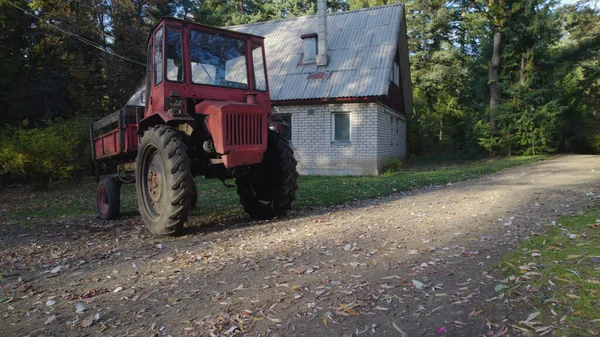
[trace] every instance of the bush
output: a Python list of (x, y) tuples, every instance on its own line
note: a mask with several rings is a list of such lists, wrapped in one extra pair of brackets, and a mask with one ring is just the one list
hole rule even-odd
[(6, 130), (1, 137), (2, 141), (0, 147), (0, 174), (8, 174), (13, 179), (25, 178), (34, 190), (47, 189), (49, 181), (68, 178), (73, 179), (81, 177), (89, 160), (89, 153), (86, 133), (85, 120), (58, 121), (53, 123), (48, 123), (42, 128), (30, 128), (26, 121), (21, 127)]
[(400, 171), (402, 169), (403, 163), (402, 161), (396, 158), (392, 157), (388, 159), (388, 163), (385, 170), (384, 169), (384, 174), (389, 174)]

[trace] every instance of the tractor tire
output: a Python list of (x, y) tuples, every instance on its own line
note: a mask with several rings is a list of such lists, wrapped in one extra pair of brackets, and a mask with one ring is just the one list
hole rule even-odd
[(266, 220), (279, 216), (283, 216), (291, 206), (296, 196), (298, 174), (296, 170), (297, 162), (293, 155), (293, 150), (290, 146), (288, 140), (278, 133), (269, 130), (267, 148), (264, 159), (260, 164), (252, 166), (245, 175), (236, 179), (237, 191), (244, 209), (253, 219)]
[(98, 186), (97, 195), (97, 205), (100, 218), (106, 220), (110, 220), (118, 218), (120, 211), (120, 183), (116, 179), (112, 178), (105, 178), (99, 182)]
[(188, 216), (188, 212), (192, 209), (193, 198), (196, 194), (196, 188), (190, 168), (190, 161), (187, 155), (187, 149), (176, 131), (170, 127), (163, 124), (149, 128), (144, 134), (139, 145), (136, 163), (136, 191), (139, 209), (144, 224), (151, 233), (157, 235), (172, 235), (181, 230)]

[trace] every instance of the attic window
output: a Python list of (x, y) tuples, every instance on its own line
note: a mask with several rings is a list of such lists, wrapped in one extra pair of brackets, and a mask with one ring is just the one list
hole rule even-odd
[(394, 83), (396, 86), (400, 87), (400, 73), (399, 56), (398, 52), (396, 52), (390, 75), (390, 81)]
[(318, 53), (318, 37), (317, 33), (308, 33), (310, 34), (305, 34), (300, 37), (303, 39), (303, 56), (302, 63), (305, 64), (309, 63), (316, 62), (316, 56)]

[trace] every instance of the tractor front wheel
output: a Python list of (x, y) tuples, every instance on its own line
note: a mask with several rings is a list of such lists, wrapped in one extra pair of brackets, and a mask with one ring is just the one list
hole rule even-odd
[(99, 182), (97, 192), (97, 204), (100, 218), (106, 220), (110, 220), (115, 219), (119, 216), (120, 210), (120, 183), (114, 178), (105, 178)]
[(267, 149), (264, 159), (260, 164), (252, 166), (245, 175), (236, 179), (237, 191), (245, 211), (254, 219), (264, 220), (285, 215), (286, 211), (291, 208), (292, 203), (295, 199), (295, 195), (297, 188), (297, 180), (296, 161), (293, 155), (293, 151), (289, 144), (288, 140), (278, 133), (269, 130)]
[(143, 222), (150, 232), (156, 235), (172, 235), (177, 233), (182, 227), (188, 216), (188, 212), (192, 209), (193, 198), (196, 193), (196, 188), (190, 168), (190, 161), (187, 155), (187, 149), (174, 129), (165, 125), (159, 125), (150, 128), (145, 132), (138, 149), (138, 154), (136, 162), (136, 190), (139, 209)]

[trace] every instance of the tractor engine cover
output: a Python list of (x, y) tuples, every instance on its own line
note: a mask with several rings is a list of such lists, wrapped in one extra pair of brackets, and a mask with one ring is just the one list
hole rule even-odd
[(207, 122), (207, 127), (212, 136), (216, 152), (220, 154), (226, 168), (231, 168), (242, 165), (258, 164), (262, 161), (267, 145), (267, 131), (268, 127), (267, 114), (260, 106), (246, 103), (231, 101), (214, 101), (206, 100), (196, 105), (195, 110), (196, 114), (208, 115)]

